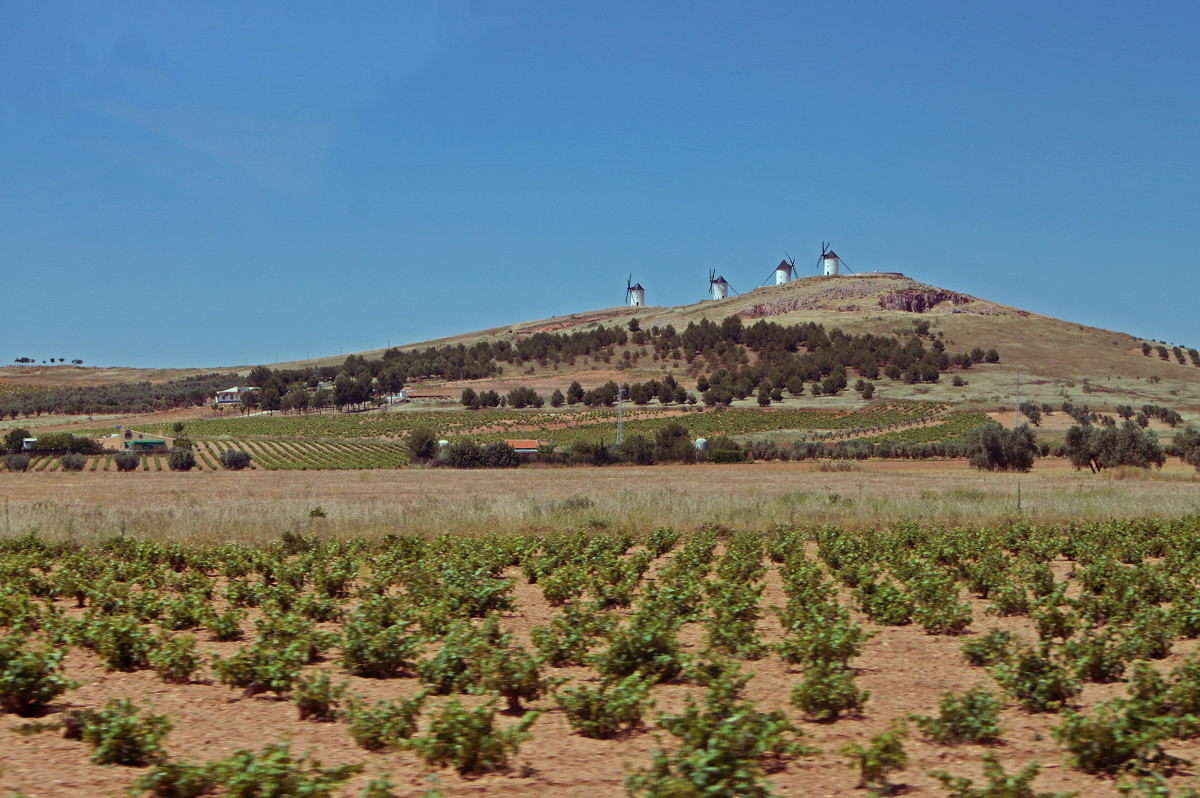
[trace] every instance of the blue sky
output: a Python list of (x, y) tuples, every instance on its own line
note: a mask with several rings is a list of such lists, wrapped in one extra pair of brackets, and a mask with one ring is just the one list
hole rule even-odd
[(0, 2), (0, 253), (7, 298), (0, 357), (78, 357), (95, 365), (216, 366), (335, 354), (620, 304), (627, 274), (644, 284), (650, 304), (683, 304), (701, 299), (712, 267), (743, 292), (764, 279), (786, 250), (811, 269), (825, 239), (857, 270), (898, 270), (923, 281), (1062, 318), (1200, 347), (1195, 270), (1200, 218), (1200, 5), (1192, 3), (947, 3), (463, 2), (298, 3)]

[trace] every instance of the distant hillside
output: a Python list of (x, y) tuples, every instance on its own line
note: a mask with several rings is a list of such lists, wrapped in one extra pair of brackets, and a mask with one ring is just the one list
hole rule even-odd
[[(1161, 359), (1156, 351), (1143, 355), (1143, 339), (1103, 329), (1076, 324), (915, 281), (898, 273), (802, 278), (786, 285), (764, 287), (720, 301), (704, 301), (677, 307), (615, 307), (502, 326), (429, 341), (404, 345), (403, 349), (517, 339), (539, 332), (568, 332), (604, 326), (625, 326), (636, 316), (643, 329), (672, 325), (679, 331), (705, 318), (717, 322), (735, 313), (748, 325), (763, 318), (782, 324), (814, 322), (851, 333), (910, 334), (916, 324), (929, 324), (929, 333), (944, 342), (949, 352), (964, 352), (976, 347), (999, 350), (1001, 362), (963, 372), (968, 385), (955, 387), (949, 379), (914, 386), (883, 380), (876, 396), (889, 399), (920, 398), (974, 404), (980, 409), (993, 410), (1013, 406), (1019, 374), (1022, 400), (1059, 406), (1063, 401), (1110, 409), (1117, 404), (1163, 403), (1182, 411), (1200, 412), (1200, 369), (1185, 355), (1185, 363)], [(649, 380), (670, 372), (691, 388), (684, 363), (642, 357), (623, 367), (619, 355), (613, 362), (587, 362), (511, 368), (499, 377), (465, 383), (424, 382), (408, 386), (430, 396), (454, 397), (466, 385), (504, 391), (522, 383), (546, 393), (577, 379), (587, 388), (615, 378), (626, 381)], [(0, 386), (66, 386), (142, 380), (157, 382), (189, 376), (198, 370), (77, 369), (73, 366), (0, 368)], [(274, 369), (341, 365), (346, 355), (270, 364)], [(852, 396), (825, 398), (822, 403), (856, 403)], [(246, 374), (244, 367), (205, 370)], [(383, 350), (353, 353), (377, 359)]]
[[(767, 286), (720, 301), (707, 300), (679, 307), (611, 308), (513, 324), (404, 346), (408, 349), (519, 337), (541, 331), (566, 332), (598, 326), (625, 325), (636, 316), (643, 328), (671, 324), (678, 330), (702, 319), (717, 321), (736, 313), (748, 324), (763, 317), (781, 324), (813, 322), (855, 333), (912, 332), (914, 322), (926, 322), (951, 351), (997, 348), (1002, 362), (966, 373), (969, 385), (959, 388), (945, 380), (935, 385), (885, 385), (883, 394), (890, 398), (923, 398), (981, 403), (991, 408), (1013, 403), (1019, 374), (1022, 400), (1058, 405), (1066, 400), (1106, 408), (1118, 403), (1168, 403), (1175, 407), (1200, 410), (1200, 367), (1142, 353), (1143, 339), (1099, 328), (1076, 324), (919, 282), (898, 274), (880, 273), (834, 277), (806, 277), (782, 286)], [(612, 378), (612, 367), (593, 364), (553, 370), (535, 369), (533, 374), (508, 374), (497, 386), (526, 383), (544, 388), (576, 378), (586, 385)], [(646, 379), (669, 368), (643, 362), (629, 371), (626, 380)], [(340, 364), (345, 356), (276, 364), (282, 368)], [(383, 349), (359, 353), (369, 358), (382, 356)]]

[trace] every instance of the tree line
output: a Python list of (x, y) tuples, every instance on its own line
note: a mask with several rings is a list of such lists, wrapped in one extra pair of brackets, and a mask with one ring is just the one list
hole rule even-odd
[(48, 413), (73, 415), (146, 412), (203, 405), (219, 390), (225, 388), (238, 379), (237, 374), (204, 374), (158, 384), (147, 381), (132, 383), (116, 383), (91, 386), (57, 387), (12, 393), (0, 394), (0, 418), (7, 416), (15, 419), (19, 416), (32, 417)]
[[(919, 326), (907, 335), (855, 335), (814, 323), (783, 325), (763, 319), (747, 327), (739, 316), (730, 316), (718, 323), (706, 319), (690, 323), (681, 333), (671, 325), (642, 329), (636, 317), (626, 327), (600, 327), (569, 333), (541, 332), (512, 341), (486, 341), (413, 350), (388, 349), (377, 360), (351, 354), (340, 367), (332, 366), (273, 370), (263, 365), (252, 369), (246, 381), (263, 391), (257, 401), (266, 410), (310, 408), (320, 388), (333, 391), (327, 398), (341, 408), (362, 407), (419, 379), (472, 380), (500, 376), (506, 365), (575, 363), (577, 358), (587, 356), (608, 360), (619, 345), (650, 346), (659, 359), (682, 359), (701, 372), (695, 387), (708, 405), (726, 404), (758, 392), (760, 405), (781, 400), (784, 389), (797, 396), (806, 390), (813, 395), (836, 395), (848, 386), (849, 369), (860, 376), (855, 388), (867, 399), (874, 393), (873, 381), (883, 377), (908, 383), (935, 382), (949, 369), (970, 369), (974, 364), (999, 362), (996, 349), (949, 353), (941, 339)], [(629, 385), (629, 398), (636, 403), (695, 403), (689, 392), (670, 377)], [(548, 400), (520, 388), (516, 396), (466, 390), (460, 400), (468, 408), (540, 406)], [(548, 399), (552, 406), (581, 403), (591, 406), (612, 405), (620, 388), (614, 381), (585, 392), (576, 382), (558, 399), (559, 390)]]

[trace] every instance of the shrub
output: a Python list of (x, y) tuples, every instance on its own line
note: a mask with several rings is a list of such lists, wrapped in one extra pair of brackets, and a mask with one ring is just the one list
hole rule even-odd
[(861, 653), (862, 644), (871, 636), (860, 625), (850, 620), (845, 608), (835, 608), (833, 617), (823, 617), (815, 614), (809, 622), (800, 624), (782, 641), (776, 645), (776, 650), (785, 662), (813, 666), (825, 663), (838, 663), (845, 664)]
[(221, 613), (212, 612), (208, 614), (203, 625), (212, 633), (215, 640), (225, 642), (240, 640), (243, 636), (241, 625), (243, 614), (237, 607), (230, 605)]
[(113, 461), (119, 471), (124, 472), (131, 472), (136, 470), (141, 463), (141, 459), (135, 452), (124, 451), (113, 456)]
[(720, 435), (709, 439), (704, 458), (709, 462), (720, 464), (749, 462), (750, 459), (747, 452), (738, 444), (727, 436)]
[(715, 677), (705, 697), (702, 710), (689, 695), (682, 715), (659, 717), (659, 724), (680, 741), (678, 747), (670, 753), (660, 748), (653, 751), (650, 767), (630, 775), (624, 783), (630, 794), (659, 798), (671, 796), (767, 796), (770, 790), (762, 777), (764, 763), (812, 753), (799, 739), (799, 733), (780, 712), (758, 713), (753, 702), (742, 700), (741, 692), (748, 679), (729, 669)]
[(914, 612), (914, 618), (923, 628), (927, 635), (959, 635), (970, 625), (973, 618), (970, 605), (958, 600), (955, 595), (947, 595), (936, 601), (922, 602)]
[(93, 617), (84, 630), (86, 644), (93, 648), (110, 670), (129, 671), (150, 667), (150, 655), (154, 649), (154, 639), (142, 621), (131, 615)]
[(627, 436), (621, 444), (618, 450), (622, 459), (628, 462), (640, 465), (652, 465), (654, 461), (654, 444), (649, 437), (639, 433), (634, 433)]
[(170, 452), (168, 456), (168, 466), (171, 471), (188, 471), (194, 468), (196, 464), (195, 454), (190, 447), (174, 447)]
[(27, 428), (17, 427), (7, 431), (4, 436), (3, 441), (4, 448), (10, 453), (19, 453), (22, 449), (24, 445), (24, 440), (32, 436), (31, 431)]
[[(53, 452), (69, 452), (83, 454), (95, 454), (101, 452), (102, 448), (98, 441), (92, 438), (63, 432), (39, 432), (33, 445), (36, 450), (44, 453)], [(20, 451), (23, 445), (23, 440), (17, 447), (11, 447), (13, 451)]]
[(534, 700), (541, 696), (547, 684), (542, 678), (538, 663), (521, 646), (503, 641), (498, 644), (484, 648), (476, 661), (470, 665), (475, 679), (472, 692), (496, 692), (507, 701), (507, 712), (514, 714), (521, 713), (521, 700)]
[(543, 596), (550, 605), (559, 606), (578, 599), (583, 593), (589, 583), (589, 575), (587, 567), (581, 563), (561, 566), (539, 578), (539, 583), (542, 588)]
[(1065, 659), (1073, 662), (1076, 676), (1087, 681), (1104, 683), (1117, 681), (1124, 677), (1128, 657), (1122, 646), (1114, 640), (1109, 628), (1099, 632), (1086, 627), (1079, 638), (1065, 643), (1062, 650)]
[(906, 625), (911, 622), (914, 604), (904, 591), (887, 581), (879, 583), (865, 581), (856, 592), (862, 609), (869, 619), (881, 625), (890, 626)]
[(456, 439), (446, 448), (444, 454), (446, 462), (452, 467), (463, 469), (484, 467), (484, 449), (472, 439)]
[(520, 460), (513, 448), (505, 442), (492, 442), (483, 447), (482, 460), (482, 466), (488, 468), (512, 468), (520, 465)]
[(325, 769), (308, 752), (297, 758), (291, 753), (289, 741), (268, 744), (259, 754), (243, 749), (212, 766), (227, 798), (270, 798), (276, 796), (303, 796), (307, 798), (326, 798), (352, 775), (362, 770), (362, 765), (346, 765)]
[(150, 661), (156, 672), (163, 681), (171, 683), (188, 683), (195, 672), (201, 666), (202, 661), (196, 650), (194, 638), (187, 634), (174, 637), (164, 634), (158, 641), (154, 651), (150, 655)]
[(661, 527), (647, 535), (644, 541), (644, 545), (653, 555), (656, 559), (670, 552), (676, 546), (682, 534), (668, 527)]
[(320, 674), (299, 678), (296, 685), (294, 701), (298, 709), (299, 721), (310, 720), (318, 722), (331, 722), (337, 719), (340, 700), (347, 688), (346, 683), (334, 686), (327, 671)]
[(163, 608), (165, 612), (162, 622), (164, 628), (174, 631), (194, 629), (202, 625), (204, 616), (210, 611), (211, 606), (202, 597), (195, 594), (188, 594), (166, 604)]
[(1069, 752), (1072, 766), (1085, 772), (1113, 774), (1121, 771), (1146, 772), (1165, 763), (1176, 763), (1180, 761), (1165, 754), (1160, 745), (1161, 741), (1169, 736), (1170, 725), (1168, 720), (1148, 715), (1137, 705), (1118, 698), (1098, 704), (1093, 716), (1069, 712), (1062, 725), (1053, 730), (1054, 738)]
[(853, 670), (839, 662), (819, 662), (808, 668), (803, 681), (795, 686), (791, 693), (791, 703), (816, 720), (834, 720), (844, 713), (857, 713), (865, 704), (870, 695), (868, 691), (861, 691), (855, 686)]
[(622, 731), (639, 727), (642, 722), (642, 714), (654, 703), (649, 695), (651, 683), (643, 679), (641, 674), (636, 673), (617, 682), (604, 681), (596, 688), (584, 686), (562, 690), (555, 694), (555, 698), (564, 711), (571, 727), (585, 737), (603, 739), (615, 736)]
[(172, 724), (167, 716), (148, 713), (142, 717), (139, 709), (128, 699), (114, 700), (109, 701), (104, 710), (97, 712), (87, 710), (68, 713), (64, 721), (65, 729), (64, 736), (74, 739), (81, 739), (95, 749), (91, 758), (94, 763), (140, 767), (165, 758), (161, 740), (171, 731)]
[(22, 716), (38, 715), (52, 699), (77, 685), (61, 675), (60, 667), (65, 651), (38, 651), (30, 647), (26, 638), (20, 635), (14, 634), (0, 640), (0, 711), (12, 713)]
[(1174, 632), (1169, 622), (1169, 615), (1163, 608), (1153, 606), (1140, 608), (1124, 631), (1121, 649), (1129, 658), (1158, 660), (1168, 656), (1173, 642)]
[(568, 605), (563, 614), (554, 617), (548, 626), (537, 626), (531, 632), (531, 638), (542, 659), (553, 668), (571, 665), (583, 665), (591, 648), (599, 637), (608, 633), (614, 625), (613, 617), (605, 611), (595, 611), (577, 604)]
[(218, 785), (218, 775), (213, 764), (200, 764), (168, 760), (157, 764), (134, 783), (133, 790), (139, 793), (146, 793), (163, 798), (198, 798), (211, 794)]
[(984, 666), (993, 665), (1004, 661), (1011, 655), (1012, 635), (1008, 630), (994, 629), (974, 640), (969, 640), (963, 644), (962, 649), (964, 656), (970, 665), (977, 666)]
[(1006, 773), (994, 754), (988, 751), (982, 755), (984, 777), (988, 780), (986, 786), (976, 788), (972, 780), (965, 777), (957, 777), (943, 771), (929, 773), (942, 782), (950, 798), (1073, 798), (1077, 793), (1059, 793), (1041, 792), (1035, 793), (1030, 785), (1041, 769), (1036, 763), (1031, 763), (1018, 774), (1012, 775)]
[(416, 427), (410, 432), (405, 444), (411, 461), (418, 464), (427, 462), (436, 458), (438, 454), (438, 438), (435, 432), (427, 427)]
[(61, 468), (65, 471), (79, 472), (83, 470), (87, 463), (87, 456), (77, 453), (70, 453), (62, 456), (60, 460)]
[(988, 424), (969, 431), (964, 440), (964, 446), (971, 466), (989, 471), (1029, 471), (1038, 454), (1036, 439), (1028, 424), (1023, 424), (1014, 430), (1008, 430), (996, 424)]
[(361, 609), (343, 626), (342, 655), (343, 665), (353, 674), (369, 678), (393, 678), (411, 671), (415, 664), (418, 648), (417, 640), (408, 623), (392, 617), (392, 623), (386, 626), (377, 619), (364, 614)]
[(860, 776), (859, 786), (866, 788), (874, 794), (885, 795), (892, 791), (892, 786), (887, 779), (891, 772), (901, 770), (907, 765), (907, 755), (903, 748), (903, 740), (908, 734), (902, 723), (894, 723), (890, 730), (872, 737), (866, 747), (856, 743), (846, 744), (839, 750), (848, 760), (851, 767), (858, 769)]
[(1078, 694), (1080, 687), (1079, 682), (1061, 665), (1051, 659), (1044, 646), (1041, 650), (1029, 649), (1020, 652), (1010, 661), (995, 665), (990, 670), (997, 682), (1030, 712), (1057, 712), (1071, 698)]
[(298, 677), (300, 668), (308, 661), (308, 652), (300, 645), (294, 643), (282, 649), (268, 642), (260, 642), (250, 647), (244, 647), (228, 659), (214, 657), (213, 668), (220, 682), (236, 688), (243, 688), (247, 696), (269, 691), (281, 695), (289, 691)]
[(436, 767), (451, 765), (463, 774), (488, 772), (503, 768), (522, 742), (530, 736), (528, 730), (538, 717), (538, 712), (529, 712), (517, 723), (502, 730), (495, 728), (495, 700), (489, 701), (473, 709), (465, 709), (457, 699), (451, 699), (435, 714), (424, 736), (412, 738), (408, 745), (425, 763)]
[(398, 746), (410, 737), (417, 728), (417, 721), (420, 711), (431, 691), (425, 690), (408, 699), (380, 700), (370, 707), (354, 698), (348, 702), (347, 716), (351, 735), (359, 746), (370, 751), (382, 750)]
[(683, 672), (686, 662), (686, 658), (677, 639), (678, 621), (643, 611), (635, 614), (628, 625), (617, 630), (612, 634), (609, 648), (595, 657), (595, 664), (602, 676), (611, 679), (622, 679), (639, 672), (653, 681), (669, 681)]
[(30, 456), (22, 454), (10, 454), (5, 457), (5, 464), (8, 470), (14, 472), (23, 472), (28, 469), (30, 462)]
[(968, 690), (960, 699), (951, 693), (945, 693), (939, 705), (940, 714), (936, 717), (911, 715), (910, 717), (926, 736), (943, 744), (972, 743), (992, 743), (997, 741), (1002, 731), (998, 723), (1000, 703), (994, 695), (980, 686)]
[(236, 449), (228, 449), (221, 453), (218, 459), (223, 467), (228, 470), (242, 470), (251, 465), (251, 455), (244, 451)]
[(502, 644), (505, 638), (499, 629), (497, 620), (493, 617), (479, 627), (467, 620), (457, 621), (446, 635), (442, 646), (432, 658), (421, 661), (417, 666), (417, 672), (422, 681), (432, 687), (437, 694), (444, 695), (456, 692), (467, 692), (478, 680), (479, 674), (473, 670), (488, 650)]
[(696, 458), (696, 451), (689, 432), (685, 426), (677, 422), (670, 422), (656, 431), (655, 438), (655, 460), (670, 462), (694, 462)]

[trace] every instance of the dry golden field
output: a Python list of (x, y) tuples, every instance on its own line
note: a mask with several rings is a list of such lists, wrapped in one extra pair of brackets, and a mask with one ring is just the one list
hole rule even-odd
[[(776, 525), (838, 524), (853, 527), (882, 525), (905, 519), (948, 524), (986, 524), (1019, 516), (1040, 523), (1152, 516), (1174, 517), (1200, 511), (1200, 476), (1174, 458), (1161, 471), (1119, 470), (1099, 475), (1075, 471), (1064, 460), (1040, 460), (1030, 474), (989, 474), (969, 468), (965, 461), (756, 463), (737, 466), (570, 467), (483, 471), (415, 468), (370, 471), (246, 472), (105, 472), (0, 474), (0, 495), (5, 503), (4, 532), (10, 536), (35, 529), (45, 536), (95, 540), (122, 533), (205, 543), (226, 540), (264, 541), (295, 530), (335, 535), (516, 533), (576, 528), (645, 532), (665, 525), (688, 530), (713, 523), (737, 529), (768, 529)], [(318, 505), (328, 514), (324, 519), (308, 517)]]

